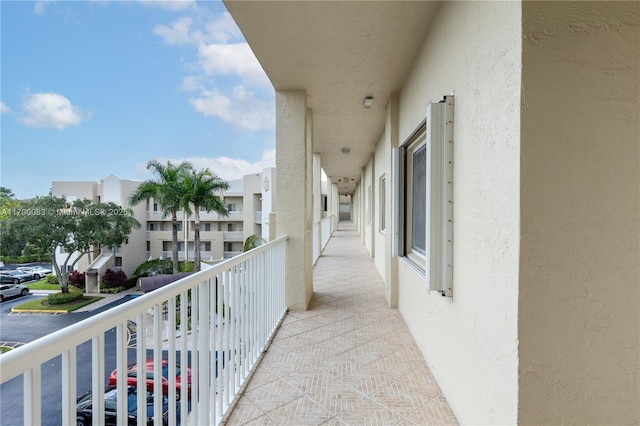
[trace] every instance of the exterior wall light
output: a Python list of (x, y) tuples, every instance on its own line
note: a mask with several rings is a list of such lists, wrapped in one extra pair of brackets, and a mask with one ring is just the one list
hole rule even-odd
[(368, 96), (364, 98), (363, 105), (365, 109), (370, 109), (373, 103), (373, 98), (374, 97)]
[(343, 147), (342, 149), (341, 147), (341, 152), (344, 154), (349, 154), (351, 149), (347, 147)]

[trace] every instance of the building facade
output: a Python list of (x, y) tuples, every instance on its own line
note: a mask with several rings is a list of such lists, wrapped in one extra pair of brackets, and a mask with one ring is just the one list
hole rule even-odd
[(313, 294), (310, 233), (318, 210), (313, 187), (319, 162), (327, 174), (341, 219), (353, 219), (384, 281), (388, 305), (402, 315), (456, 415), (462, 424), (640, 424), (639, 306), (640, 266), (640, 99), (640, 3), (636, 2), (273, 2), (229, 1), (226, 5), (276, 89), (277, 235), (287, 234), (287, 304), (291, 310), (306, 310)]
[[(86, 199), (96, 202), (112, 202), (125, 208), (131, 208), (142, 228), (132, 230), (127, 244), (117, 248), (113, 251), (106, 249), (83, 256), (73, 269), (83, 272), (95, 270), (97, 274), (107, 269), (122, 270), (130, 277), (139, 265), (150, 259), (171, 258), (172, 252), (172, 225), (170, 216), (166, 216), (156, 201), (152, 198), (135, 206), (129, 204), (128, 199), (142, 182), (122, 179), (112, 175), (98, 182), (90, 181), (52, 181), (52, 195), (63, 196), (69, 201), (77, 199)], [(245, 239), (251, 235), (261, 235), (265, 240), (269, 240), (269, 220), (271, 209), (276, 206), (273, 183), (276, 178), (274, 169), (268, 168), (259, 173), (246, 175), (242, 178), (228, 182), (229, 189), (220, 194), (223, 198), (229, 212), (229, 216), (222, 216), (214, 212), (200, 211), (200, 220), (201, 259), (205, 262), (215, 263), (242, 253)], [(186, 217), (183, 211), (178, 211), (178, 244), (179, 260), (194, 260), (194, 222), (192, 217)], [(66, 253), (57, 253), (57, 262), (62, 263)]]

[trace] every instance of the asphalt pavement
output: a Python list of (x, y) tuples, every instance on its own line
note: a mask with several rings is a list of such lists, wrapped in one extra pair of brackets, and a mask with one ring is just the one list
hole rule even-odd
[[(8, 345), (20, 345), (30, 342), (132, 299), (130, 294), (109, 295), (99, 302), (87, 306), (84, 310), (65, 314), (27, 313), (14, 313), (10, 310), (15, 306), (38, 297), (44, 297), (44, 293), (35, 290), (34, 294), (5, 301), (0, 304), (0, 341)], [(42, 415), (42, 425), (59, 426), (62, 420), (61, 400), (61, 357), (57, 356), (42, 365), (42, 393), (41, 397)], [(23, 425), (23, 380), (21, 376), (0, 385), (0, 425), (6, 426)], [(91, 342), (88, 341), (77, 347), (77, 393), (81, 394), (91, 389)], [(105, 332), (105, 385), (111, 372), (115, 367), (115, 329)]]

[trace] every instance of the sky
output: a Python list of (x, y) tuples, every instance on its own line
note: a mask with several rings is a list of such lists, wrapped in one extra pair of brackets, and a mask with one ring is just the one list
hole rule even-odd
[(275, 166), (275, 91), (232, 18), (220, 1), (93, 0), (75, 1), (1, 1), (0, 8), (0, 185), (9, 189), (20, 199), (48, 195), (52, 181), (99, 181), (113, 174), (121, 179), (144, 180), (154, 178), (145, 165), (151, 160), (178, 162), (188, 160), (198, 169), (208, 168), (226, 181)]

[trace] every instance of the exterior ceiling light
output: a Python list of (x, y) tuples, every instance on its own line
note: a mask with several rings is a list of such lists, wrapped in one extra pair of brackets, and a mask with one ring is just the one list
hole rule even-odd
[(344, 154), (349, 154), (351, 150), (351, 149), (347, 147), (343, 147), (342, 149), (341, 147), (341, 152)]
[(363, 105), (365, 109), (370, 109), (373, 103), (373, 98), (374, 97), (368, 96), (364, 98)]

